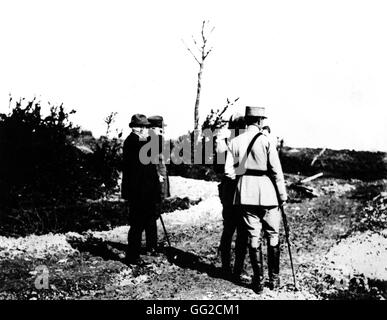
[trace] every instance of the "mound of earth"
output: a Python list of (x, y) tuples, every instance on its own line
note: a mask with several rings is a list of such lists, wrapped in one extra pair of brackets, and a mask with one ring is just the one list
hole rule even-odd
[(75, 252), (74, 248), (68, 243), (64, 234), (54, 234), (50, 233), (50, 234), (38, 236), (34, 235), (26, 237), (13, 238), (0, 236), (0, 258), (12, 259), (17, 257), (21, 258), (33, 258), (38, 259), (57, 254), (70, 255)]
[(326, 272), (339, 281), (351, 280), (355, 275), (361, 275), (368, 279), (375, 281), (381, 281), (387, 283), (387, 228), (383, 231), (378, 233), (368, 231), (364, 233), (360, 233), (343, 240), (338, 244), (329, 250), (326, 256)]

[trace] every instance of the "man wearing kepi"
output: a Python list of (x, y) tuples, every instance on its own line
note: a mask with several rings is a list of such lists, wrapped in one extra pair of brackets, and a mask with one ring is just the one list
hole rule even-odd
[[(123, 148), (123, 162), (122, 197), (128, 202), (129, 210), (129, 219), (130, 227), (128, 235), (128, 245), (126, 259), (129, 264), (137, 264), (141, 262), (140, 258), (141, 242), (143, 231), (149, 228), (150, 222), (156, 219), (156, 204), (160, 202), (160, 186), (156, 166), (145, 159), (141, 159), (140, 155), (140, 151), (145, 144), (148, 143), (148, 127), (150, 124), (145, 115), (140, 114), (136, 114), (132, 116), (129, 126), (133, 130), (125, 140)], [(147, 242), (154, 242), (154, 234), (147, 233)]]
[(281, 218), (279, 207), (287, 200), (287, 196), (283, 173), (276, 147), (273, 142), (260, 132), (265, 118), (265, 107), (247, 107), (245, 113), (247, 128), (246, 132), (231, 140), (229, 154), (226, 159), (225, 170), (228, 176), (238, 180), (233, 202), (239, 206), (247, 229), (249, 240), (249, 251), (253, 272), (252, 288), (256, 293), (260, 293), (263, 289), (262, 279), (263, 275), (261, 243), (260, 235), (262, 228), (268, 241), (268, 264), (270, 289), (279, 288), (279, 258), (280, 254), (279, 241), (279, 230)]

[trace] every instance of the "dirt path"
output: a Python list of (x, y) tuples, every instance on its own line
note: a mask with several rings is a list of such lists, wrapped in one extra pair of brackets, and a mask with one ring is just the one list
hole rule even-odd
[[(281, 266), (282, 288), (276, 292), (265, 288), (263, 294), (257, 295), (249, 287), (252, 272), (247, 256), (245, 264), (245, 285), (237, 285), (219, 277), (220, 259), (217, 250), (222, 229), (221, 210), (216, 183), (172, 177), (173, 195), (187, 196), (191, 199), (203, 199), (199, 204), (188, 209), (164, 214), (164, 220), (169, 233), (173, 249), (164, 248), (157, 257), (142, 255), (148, 265), (138, 266), (127, 266), (122, 262), (128, 228), (124, 226), (108, 231), (77, 234), (34, 236), (16, 239), (0, 237), (0, 299), (16, 298), (21, 299), (223, 299), (323, 299), (368, 297), (374, 299), (383, 299), (383, 282), (368, 282), (369, 276), (383, 280), (387, 270), (376, 262), (371, 275), (364, 275), (370, 268), (359, 258), (366, 270), (345, 271), (351, 263), (343, 252), (352, 246), (356, 250), (356, 238), (348, 237), (354, 220), (361, 210), (363, 204), (349, 196), (348, 183), (343, 181), (321, 180), (317, 186), (322, 193), (320, 197), (286, 205), (286, 210), (292, 231), (291, 240), (299, 291), (293, 292), (291, 270), (285, 242), (282, 236), (281, 251)], [(374, 261), (383, 261), (387, 246), (383, 232), (355, 235), (366, 241), (370, 240), (371, 247), (379, 250), (380, 254), (374, 256)], [(49, 278), (48, 289), (37, 290), (35, 283), (40, 273), (38, 266), (47, 267)], [(368, 246), (362, 256), (376, 252)], [(159, 240), (164, 238), (159, 224)], [(332, 267), (332, 261), (340, 262)], [(342, 238), (341, 247), (336, 246)], [(380, 243), (376, 248), (374, 241)], [(330, 189), (333, 185), (335, 192)]]

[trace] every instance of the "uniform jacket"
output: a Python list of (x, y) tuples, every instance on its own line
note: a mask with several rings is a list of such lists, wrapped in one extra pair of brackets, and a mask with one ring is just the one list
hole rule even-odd
[(128, 200), (130, 206), (133, 206), (139, 208), (143, 208), (160, 202), (160, 185), (156, 167), (153, 163), (145, 164), (141, 163), (139, 156), (140, 150), (148, 141), (140, 141), (139, 137), (132, 132), (125, 140), (123, 148), (123, 173), (121, 193), (124, 199)]
[[(234, 196), (234, 204), (266, 206), (278, 205), (278, 201), (276, 187), (278, 191), (279, 197), (282, 201), (286, 201), (287, 197), (283, 173), (276, 147), (268, 137), (262, 134), (258, 137), (253, 146), (249, 155), (246, 160), (240, 173), (243, 173), (245, 169), (268, 171), (268, 175), (256, 176), (243, 175), (239, 177), (236, 190)], [(244, 133), (236, 137), (230, 141), (228, 154), (226, 158), (225, 173), (232, 178), (237, 178), (238, 169), (234, 168), (234, 163), (243, 163), (242, 159), (246, 153), (248, 146), (255, 135), (259, 132), (259, 128), (251, 124)]]

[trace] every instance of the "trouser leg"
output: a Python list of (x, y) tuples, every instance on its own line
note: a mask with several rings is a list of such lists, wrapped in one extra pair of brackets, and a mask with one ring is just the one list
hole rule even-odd
[(225, 276), (230, 276), (232, 272), (231, 271), (231, 246), (233, 235), (235, 231), (236, 227), (235, 219), (232, 215), (234, 214), (232, 206), (224, 206), (223, 211), (223, 230), (220, 243), (220, 249), (222, 265), (222, 269)]
[(272, 290), (278, 288), (280, 284), (280, 279), (279, 275), (280, 267), (280, 255), (279, 234), (279, 230), (281, 217), (279, 209), (277, 207), (273, 208), (268, 208), (263, 219), (263, 226), (267, 237), (268, 257), (269, 286)]
[(240, 278), (241, 275), (243, 271), (244, 266), (244, 262), (247, 251), (248, 240), (248, 236), (246, 228), (243, 221), (242, 217), (240, 217), (237, 227), (237, 233), (235, 249), (235, 257), (234, 268), (233, 273), (236, 278)]
[(148, 219), (147, 223), (145, 227), (146, 245), (147, 250), (150, 251), (156, 250), (157, 246), (157, 221), (156, 219), (152, 217), (153, 218)]
[(136, 221), (138, 222), (133, 222), (129, 230), (128, 235), (128, 242), (126, 258), (127, 262), (131, 263), (135, 263), (137, 259), (139, 259), (140, 255), (141, 245), (142, 233), (144, 229), (144, 225), (140, 222), (142, 221)]
[(252, 286), (253, 290), (257, 293), (261, 292), (263, 288), (262, 281), (263, 272), (262, 271), (262, 259), (260, 237), (262, 226), (260, 219), (260, 208), (255, 206), (242, 206), (243, 216), (246, 228), (248, 235), (248, 239), (249, 251), (250, 259), (253, 271), (253, 277)]
[(222, 212), (223, 220), (223, 230), (220, 242), (220, 247), (219, 247), (221, 255), (223, 273), (227, 277), (232, 275), (231, 267), (231, 246), (234, 233), (237, 227), (236, 220), (236, 209), (233, 203), (233, 198), (235, 190), (236, 182), (224, 176), (221, 183), (219, 185), (219, 195), (223, 208)]

